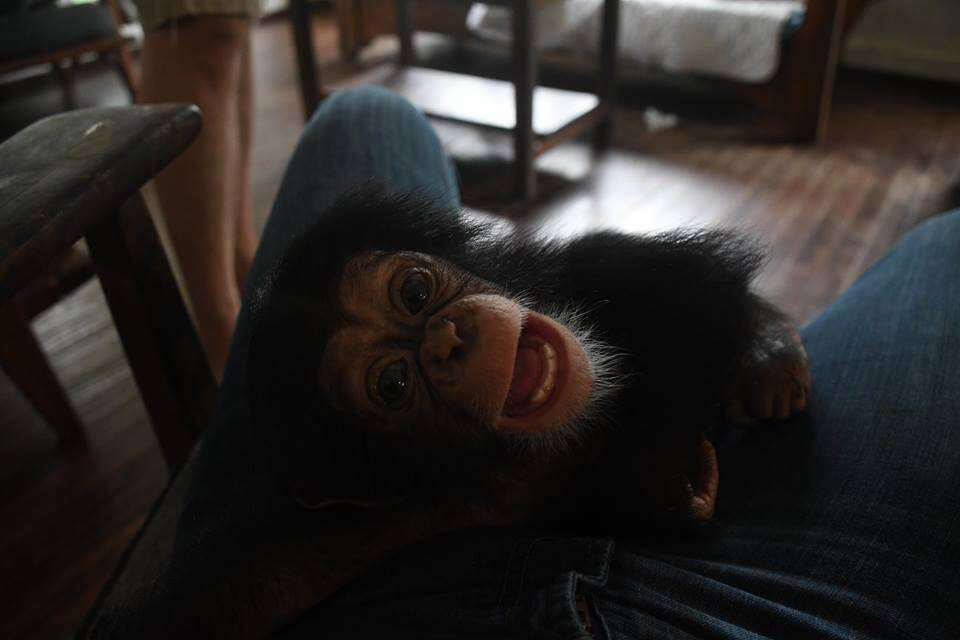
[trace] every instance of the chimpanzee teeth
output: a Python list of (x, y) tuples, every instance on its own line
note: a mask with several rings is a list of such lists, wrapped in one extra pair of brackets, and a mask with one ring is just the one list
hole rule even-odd
[(544, 341), (539, 346), (539, 351), (543, 369), (539, 385), (529, 398), (528, 404), (534, 407), (542, 405), (550, 396), (554, 388), (557, 368), (557, 354), (553, 347), (548, 343)]

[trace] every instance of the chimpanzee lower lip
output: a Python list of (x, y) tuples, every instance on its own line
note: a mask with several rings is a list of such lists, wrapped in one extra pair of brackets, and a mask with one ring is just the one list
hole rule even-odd
[(523, 399), (522, 404), (511, 402), (508, 395), (502, 411), (505, 417), (521, 418), (541, 413), (549, 407), (560, 394), (565, 384), (565, 349), (563, 340), (554, 327), (550, 326), (549, 321), (535, 314), (526, 314), (517, 347), (518, 353), (521, 348), (534, 349), (539, 356), (541, 368), (539, 379), (531, 392)]

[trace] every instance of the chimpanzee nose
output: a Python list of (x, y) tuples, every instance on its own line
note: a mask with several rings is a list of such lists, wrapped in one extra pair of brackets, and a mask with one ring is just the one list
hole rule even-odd
[(522, 313), (518, 305), (500, 296), (489, 294), (474, 294), (462, 297), (442, 308), (429, 318), (424, 325), (418, 354), (420, 368), (433, 389), (448, 407), (463, 411), (470, 416), (481, 406), (491, 413), (501, 409), (510, 384), (522, 322)]
[(449, 315), (437, 314), (428, 321), (420, 351), (421, 361), (427, 367), (446, 364), (457, 357), (458, 351), (464, 343), (458, 332), (458, 327), (454, 319)]

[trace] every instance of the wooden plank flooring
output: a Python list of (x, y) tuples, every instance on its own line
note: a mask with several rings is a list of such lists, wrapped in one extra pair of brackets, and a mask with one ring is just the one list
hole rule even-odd
[[(960, 204), (960, 92), (955, 88), (870, 76), (841, 74), (829, 140), (819, 148), (748, 143), (739, 128), (685, 121), (664, 132), (647, 131), (641, 108), (625, 107), (617, 110), (614, 147), (596, 158), (586, 144), (572, 143), (549, 152), (538, 161), (542, 191), (536, 204), (526, 210), (502, 197), (510, 188), (510, 137), (449, 123), (436, 125), (446, 145), (457, 158), (466, 204), (471, 211), (500, 214), (514, 220), (522, 232), (570, 234), (601, 227), (643, 232), (693, 225), (730, 225), (757, 233), (770, 248), (770, 259), (759, 285), (802, 321), (814, 316), (907, 230), (928, 216)], [(0, 373), (0, 638), (61, 638), (67, 636), (81, 618), (166, 480), (165, 469), (96, 282), (90, 283), (42, 315), (34, 326), (78, 409), (90, 439), (88, 449), (61, 452), (48, 429)], [(258, 222), (264, 222), (302, 122), (288, 27), (281, 19), (262, 23), (255, 33), (256, 129), (254, 137), (254, 200)], [(0, 87), (0, 126), (6, 131), (60, 105), (57, 85), (52, 79)], [(80, 104), (123, 103), (124, 93), (114, 73), (97, 68), (81, 73)], [(315, 23), (318, 53), (328, 78), (342, 78), (355, 70), (337, 64), (333, 22), (323, 15)], [(378, 62), (396, 52), (393, 43), (384, 40), (363, 57), (364, 63)]]

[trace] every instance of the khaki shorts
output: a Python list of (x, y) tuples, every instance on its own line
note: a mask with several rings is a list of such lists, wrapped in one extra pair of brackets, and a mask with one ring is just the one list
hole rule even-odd
[(155, 29), (167, 23), (181, 18), (202, 15), (225, 15), (257, 17), (261, 10), (261, 0), (135, 0), (142, 26), (147, 31)]

